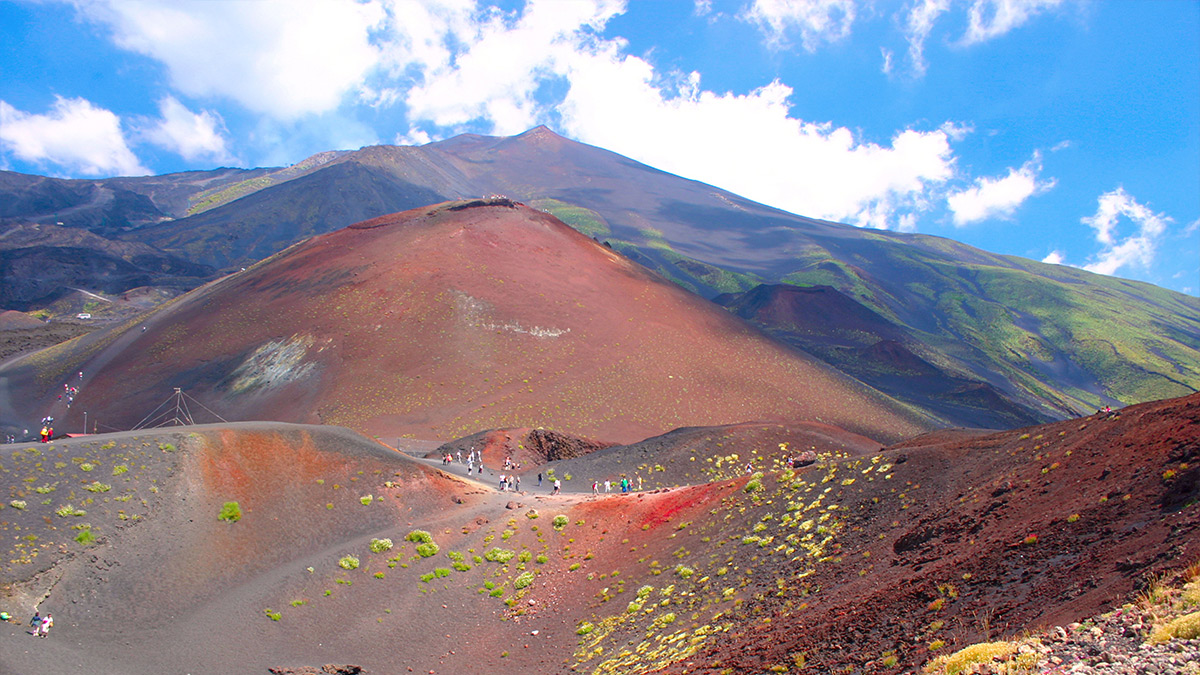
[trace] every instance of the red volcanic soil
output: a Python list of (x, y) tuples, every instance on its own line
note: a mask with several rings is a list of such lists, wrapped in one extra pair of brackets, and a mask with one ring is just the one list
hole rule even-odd
[[(27, 418), (53, 413), (68, 428), (86, 409), (112, 429), (131, 426), (180, 387), (227, 420), (261, 419), (342, 425), (385, 438), (401, 436), (447, 440), (491, 428), (541, 427), (604, 441), (630, 442), (682, 426), (729, 424), (749, 420), (815, 420), (889, 442), (931, 429), (931, 420), (840, 374), (807, 355), (774, 342), (729, 313), (663, 279), (541, 212), (504, 200), (444, 204), (378, 218), (301, 243), (257, 265), (173, 301), (145, 322), (87, 337), (11, 365), (4, 380)], [(71, 411), (53, 408), (59, 377), (83, 369), (88, 379)]]
[[(801, 579), (794, 561), (771, 554), (754, 570), (753, 583), (746, 589), (756, 600), (737, 614), (744, 620), (728, 636), (667, 671), (716, 672), (729, 666), (736, 672), (794, 663), (798, 654), (823, 673), (849, 666), (858, 672), (900, 672), (936, 655), (929, 645), (943, 639), (947, 650), (1031, 628), (1075, 621), (1121, 603), (1156, 575), (1200, 559), (1200, 395), (1134, 406), (1114, 413), (980, 437), (955, 439), (942, 433), (883, 452), (870, 482), (870, 463), (858, 462), (832, 480), (842, 528), (813, 574)], [(808, 589), (802, 599), (793, 592), (776, 595), (763, 579)], [(897, 666), (884, 667), (883, 659), (894, 654)]]
[[(372, 673), (452, 673), (481, 668), (537, 673), (762, 672), (803, 662), (814, 672), (912, 672), (945, 640), (945, 650), (1038, 626), (1080, 619), (1127, 599), (1145, 580), (1200, 558), (1200, 394), (1098, 416), (992, 435), (938, 434), (884, 450), (828, 428), (757, 425), (681, 430), (652, 441), (665, 463), (698, 462), (727, 453), (758, 457), (761, 473), (695, 485), (598, 496), (542, 489), (506, 494), (442, 471), (437, 461), (415, 460), (343, 429), (250, 424), (104, 436), (15, 446), (0, 469), (9, 498), (27, 502), (0, 510), (0, 533), (6, 546), (1, 607), (23, 620), (36, 608), (57, 618), (51, 638), (35, 641), (17, 624), (0, 624), (0, 672), (77, 673), (267, 673), (267, 669), (351, 665)], [(795, 444), (826, 438), (811, 466), (783, 469), (767, 444), (786, 436)], [(628, 445), (570, 460), (582, 476), (623, 455), (634, 473), (640, 450)], [(216, 519), (225, 501), (239, 501), (244, 515), (235, 523)], [(56, 514), (68, 502), (86, 515)], [(96, 541), (75, 539), (86, 528)], [(417, 549), (426, 537), (439, 547)]]

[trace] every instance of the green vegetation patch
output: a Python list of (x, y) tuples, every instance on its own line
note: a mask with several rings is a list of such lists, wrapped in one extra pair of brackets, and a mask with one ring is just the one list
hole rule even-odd
[(406, 536), (406, 540), (415, 543), (432, 543), (433, 541), (432, 535), (428, 531), (420, 530), (415, 530), (410, 532)]
[(218, 516), (218, 520), (229, 522), (236, 522), (241, 519), (242, 515), (239, 503), (235, 501), (230, 501), (224, 503)]
[(530, 206), (549, 213), (581, 233), (591, 237), (599, 238), (611, 234), (611, 229), (605, 219), (595, 211), (555, 199), (539, 199), (530, 202)]
[(497, 547), (488, 550), (483, 557), (490, 562), (506, 563), (516, 555), (514, 551)]

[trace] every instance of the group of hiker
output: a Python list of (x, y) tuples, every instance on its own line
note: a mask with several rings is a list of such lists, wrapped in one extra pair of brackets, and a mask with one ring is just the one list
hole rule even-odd
[[(54, 417), (50, 416), (46, 416), (41, 419), (41, 426), (39, 442), (47, 443), (54, 439)], [(80, 391), (79, 386), (69, 383), (64, 383), (64, 391), (57, 397), (60, 402), (66, 399), (66, 407), (69, 409)], [(83, 377), (83, 372), (80, 371), (76, 375), (81, 385)]]
[[(38, 610), (36, 611), (29, 623), (29, 627), (32, 629), (29, 633), (37, 637), (47, 637), (50, 630), (54, 624), (52, 614), (48, 613), (43, 617)], [(0, 621), (10, 621), (14, 618), (7, 612), (0, 611)]]
[[(612, 481), (607, 479), (602, 483), (598, 480), (594, 480), (592, 484), (592, 495), (599, 495), (601, 484), (605, 493), (610, 493), (612, 490)], [(632, 482), (629, 478), (622, 476), (618, 485), (621, 492), (626, 493), (633, 491), (633, 486)], [(638, 490), (641, 490), (642, 480), (640, 476), (638, 479)]]
[[(442, 452), (440, 458), (442, 465), (447, 466), (460, 463), (465, 465), (468, 477), (474, 473), (482, 476), (484, 466), (481, 452), (472, 447), (464, 458), (462, 450)], [(499, 492), (521, 492), (521, 476), (515, 472), (521, 468), (520, 462), (515, 461), (510, 455), (504, 459), (503, 472), (499, 474), (497, 485)], [(595, 496), (600, 493), (601, 485), (606, 493), (612, 493), (614, 481), (607, 479), (602, 482), (598, 480), (592, 482), (592, 492)], [(634, 483), (630, 478), (622, 476), (615, 486), (623, 493), (635, 492)], [(550, 495), (562, 494), (562, 481), (551, 474)], [(545, 478), (540, 471), (537, 475), (537, 486), (542, 487)], [(636, 490), (642, 490), (642, 478), (638, 476)]]
[(54, 431), (53, 424), (55, 419), (51, 416), (46, 416), (41, 419), (42, 427), (40, 433), (40, 441), (38, 442), (47, 443), (53, 439)]

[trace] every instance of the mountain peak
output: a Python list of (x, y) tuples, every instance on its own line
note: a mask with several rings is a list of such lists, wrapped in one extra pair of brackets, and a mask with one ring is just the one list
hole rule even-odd
[(513, 138), (520, 141), (544, 144), (551, 143), (559, 143), (566, 140), (565, 138), (544, 125), (539, 125)]

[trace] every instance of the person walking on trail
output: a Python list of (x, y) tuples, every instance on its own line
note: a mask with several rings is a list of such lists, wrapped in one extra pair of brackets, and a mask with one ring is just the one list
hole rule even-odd
[(604, 483), (605, 492), (607, 493), (611, 492), (611, 481), (606, 479)]
[(540, 487), (542, 484), (543, 477), (541, 472), (539, 472), (538, 475), (538, 486)]
[(50, 629), (53, 625), (53, 620), (52, 615), (48, 613), (42, 620), (37, 633), (38, 636), (43, 638), (47, 636)]
[(520, 476), (515, 474), (514, 479), (514, 491), (520, 492)]
[(41, 621), (41, 617), (39, 612), (35, 610), (35, 613), (30, 621), (29, 626), (34, 630), (34, 634), (36, 634), (40, 627)]
[(556, 478), (553, 484), (554, 485), (552, 494), (556, 495), (561, 493), (561, 480)]
[(499, 491), (506, 491), (507, 484), (506, 483), (506, 477), (503, 473), (499, 477)]
[(593, 495), (597, 495), (598, 493), (598, 484), (599, 486), (598, 480), (594, 480), (592, 485), (592, 489)]

